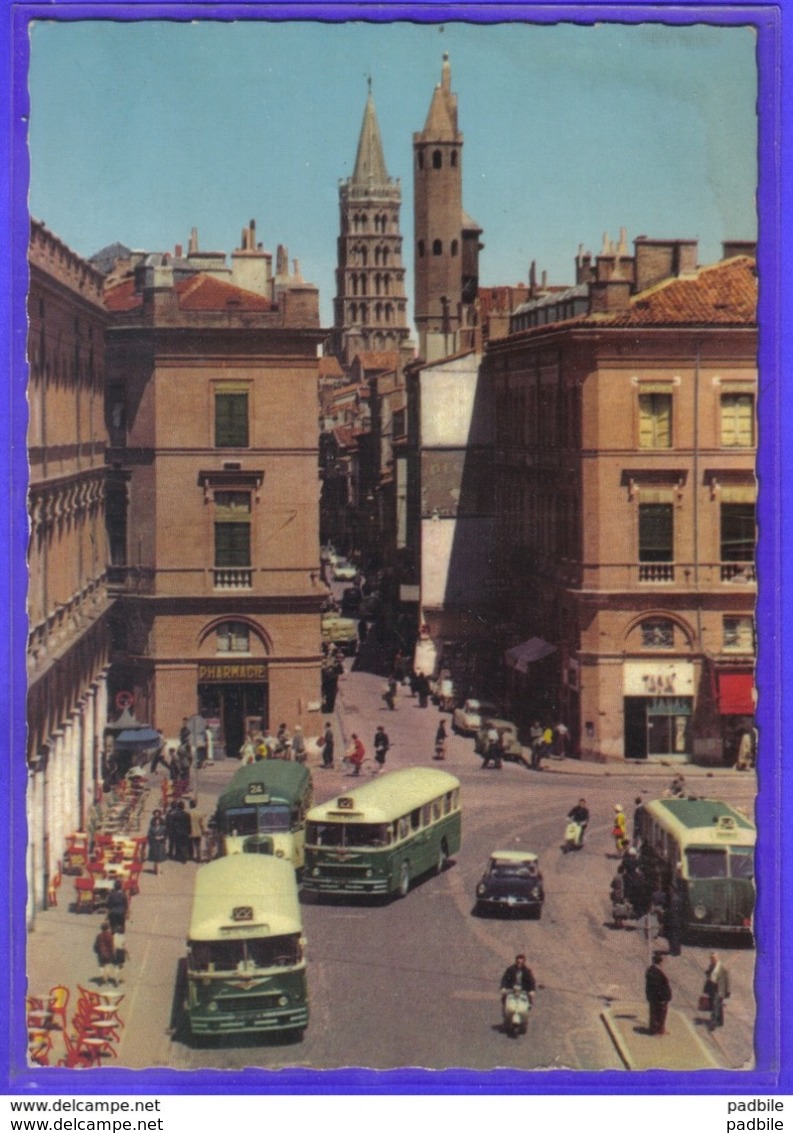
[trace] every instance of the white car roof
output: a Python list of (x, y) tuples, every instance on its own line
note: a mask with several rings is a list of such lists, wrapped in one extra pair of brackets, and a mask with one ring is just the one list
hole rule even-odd
[(490, 860), (495, 861), (533, 863), (538, 861), (538, 855), (529, 851), (513, 850), (494, 850), (490, 856)]

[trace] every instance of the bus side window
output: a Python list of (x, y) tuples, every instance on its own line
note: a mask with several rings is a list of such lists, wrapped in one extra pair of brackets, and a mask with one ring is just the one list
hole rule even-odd
[(452, 794), (452, 809), (455, 810), (459, 809), (460, 805), (460, 793), (459, 788), (455, 788)]
[(404, 817), (399, 820), (399, 837), (400, 839), (404, 838), (408, 836), (410, 826), (409, 821), (407, 817)]
[(443, 801), (443, 812), (446, 816), (450, 813), (452, 804), (452, 800), (451, 791), (445, 794)]
[(410, 813), (410, 825), (412, 830), (415, 831), (419, 830), (421, 825), (421, 811), (419, 807)]
[(425, 804), (422, 810), (422, 826), (427, 827), (431, 824), (432, 818), (432, 813), (431, 804)]
[(442, 812), (442, 804), (440, 799), (433, 800), (432, 807), (433, 820), (437, 821), (441, 818)]

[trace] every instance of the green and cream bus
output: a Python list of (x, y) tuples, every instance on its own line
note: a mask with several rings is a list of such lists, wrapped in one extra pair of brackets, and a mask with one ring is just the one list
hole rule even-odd
[(308, 1004), (304, 937), (295, 874), (289, 862), (271, 857), (245, 854), (216, 859), (197, 870), (187, 947), (187, 1013), (191, 1034), (198, 1036), (258, 1032), (291, 1032), (302, 1034), (308, 1023)]
[(441, 770), (420, 767), (402, 769), (383, 776), (314, 808), (307, 815), (305, 870), (303, 874), (303, 890), (321, 894), (406, 895), (414, 879), (431, 870), (441, 873), (450, 857), (458, 851), (461, 843), (461, 817), (460, 784), (455, 777)]
[(248, 764), (238, 770), (218, 801), (216, 816), (222, 854), (257, 853), (283, 858), (291, 862), (296, 871), (302, 869), (304, 859), (305, 817), (313, 802), (312, 775), (302, 763), (271, 759)]
[(641, 839), (643, 856), (647, 856), (659, 866), (663, 881), (670, 885), (675, 878), (685, 902), (685, 926), (689, 931), (740, 934), (751, 933), (755, 896), (754, 873), (755, 826), (749, 819), (728, 804), (717, 800), (670, 798), (645, 803), (639, 814), (637, 831)]

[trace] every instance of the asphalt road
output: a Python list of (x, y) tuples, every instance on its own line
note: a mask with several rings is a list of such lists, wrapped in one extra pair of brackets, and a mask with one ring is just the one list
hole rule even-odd
[[(304, 904), (311, 1014), (308, 1030), (300, 1043), (223, 1038), (213, 1047), (195, 1049), (177, 1036), (170, 1043), (168, 1064), (178, 1068), (307, 1067), (539, 1068), (620, 1069), (622, 1065), (599, 1015), (605, 1006), (643, 999), (643, 974), (651, 946), (642, 931), (611, 928), (607, 887), (616, 867), (610, 834), (614, 803), (622, 803), (630, 819), (634, 796), (658, 797), (666, 781), (633, 768), (609, 773), (550, 768), (538, 774), (512, 764), (483, 772), (470, 739), (451, 736), (445, 768), (460, 777), (463, 790), (463, 846), (444, 874), (418, 882), (405, 899), (378, 905), (335, 902)], [(349, 672), (342, 680), (337, 707), (342, 733), (359, 732), (369, 747), (376, 724), (385, 723), (392, 741), (387, 769), (430, 762), (439, 713), (432, 707), (422, 711), (404, 691), (393, 713), (381, 701), (383, 678), (367, 672)], [(492, 848), (528, 848), (540, 854), (547, 899), (541, 921), (475, 917), (472, 912), (474, 888)], [(726, 1025), (716, 1041), (704, 1036), (722, 1066), (751, 1066), (754, 1008), (752, 989), (754, 950), (721, 948), (734, 985)], [(498, 987), (502, 972), (518, 951), (525, 951), (540, 987), (527, 1035), (513, 1040), (501, 1032)], [(710, 947), (684, 947), (683, 956), (666, 961), (677, 1008), (694, 1015)], [(583, 795), (593, 816), (583, 851), (565, 856), (560, 849), (567, 811)], [(754, 777), (719, 777), (718, 796), (751, 809)], [(350, 786), (342, 770), (314, 773), (317, 802)], [(705, 772), (686, 771), (690, 789), (712, 794)]]

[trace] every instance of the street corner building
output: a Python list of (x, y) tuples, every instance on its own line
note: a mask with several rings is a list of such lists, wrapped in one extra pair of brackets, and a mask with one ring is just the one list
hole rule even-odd
[(302, 281), (297, 260), (291, 273), (285, 248), (278, 249), (275, 272), (250, 223), (228, 269), (225, 254), (200, 251), (194, 229), (188, 251), (142, 257), (105, 295), (110, 318), (107, 340), (109, 577), (113, 594), (111, 696), (130, 693), (137, 717), (154, 722), (165, 735), (177, 736), (182, 716), (198, 712), (211, 726), (216, 754), (237, 757), (247, 731), (272, 726), (280, 720), (304, 725), (319, 708), (319, 608), (324, 589), (318, 580), (318, 445), (317, 438), (319, 314), (317, 288)]
[(489, 341), (484, 364), (493, 397), (497, 446), (494, 464), (497, 560), (507, 565), (501, 586), (513, 641), (551, 643), (553, 648), (508, 656), (514, 697), (568, 721), (584, 759), (675, 757), (703, 763), (734, 763), (741, 739), (752, 732), (754, 712), (754, 660), (757, 344), (757, 282), (754, 244), (726, 243), (719, 263), (699, 266), (696, 240), (636, 238), (631, 255), (623, 231), (618, 244), (606, 239), (600, 256), (579, 252), (574, 287), (540, 289), (512, 315), (509, 334)]

